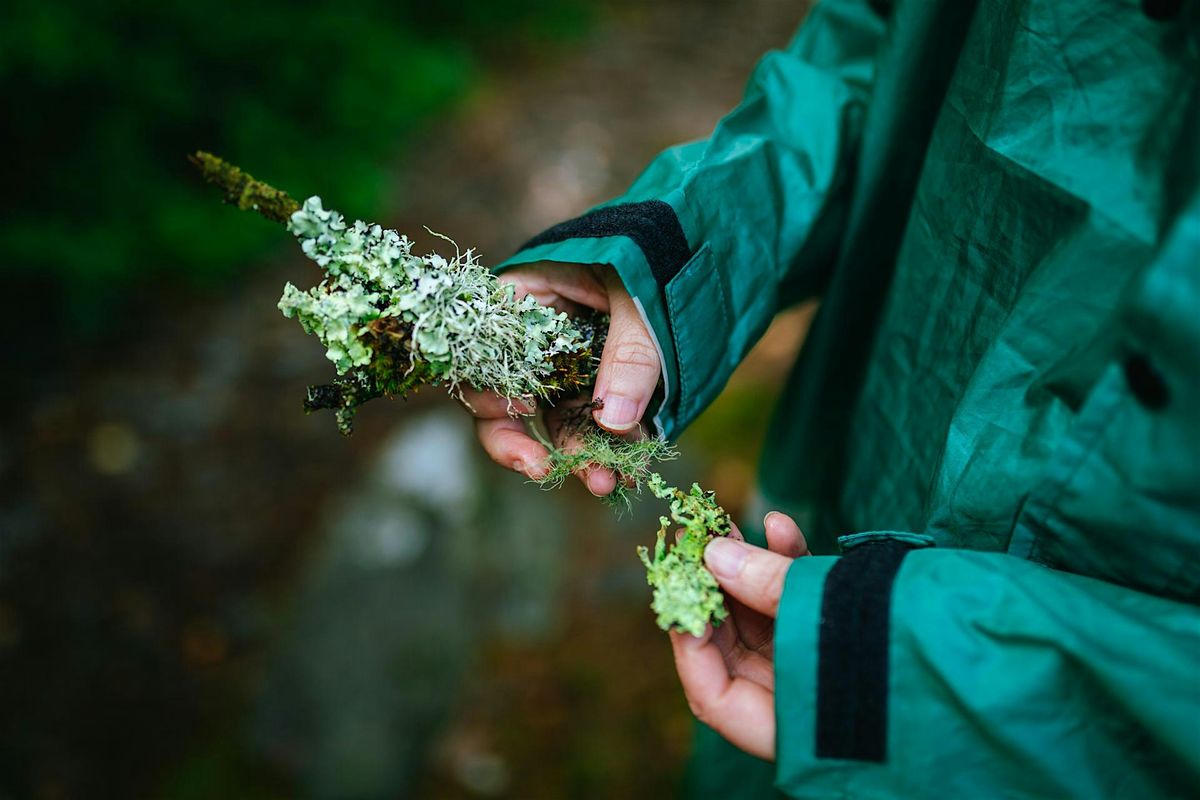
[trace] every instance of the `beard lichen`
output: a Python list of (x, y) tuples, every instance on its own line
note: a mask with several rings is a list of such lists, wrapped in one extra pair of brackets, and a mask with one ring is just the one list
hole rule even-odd
[[(302, 251), (325, 271), (323, 279), (305, 291), (288, 282), (277, 307), (320, 340), (338, 376), (330, 383), (308, 387), (304, 410), (334, 409), (339, 430), (349, 435), (357, 407), (376, 397), (405, 396), (423, 385), (443, 386), (461, 398), (463, 387), (493, 391), (505, 397), (568, 401), (593, 384), (607, 320), (597, 313), (573, 318), (523, 297), (481, 265), (473, 250), (456, 250), (453, 257), (413, 254), (411, 240), (395, 231), (361, 221), (350, 224), (314, 196), (301, 203), (209, 153), (191, 156), (206, 180), (222, 189), (228, 202), (286, 225), (299, 241)], [(662, 438), (622, 439), (599, 429), (585, 404), (569, 430), (564, 448), (551, 447), (544, 485), (555, 486), (583, 467), (598, 466), (614, 470), (619, 481), (612, 502), (626, 505), (644, 484), (658, 497), (670, 501), (670, 519), (684, 527), (679, 541), (671, 547), (665, 540), (669, 519), (662, 516), (653, 558), (644, 547), (637, 550), (646, 567), (659, 627), (701, 635), (707, 622), (718, 623), (727, 616), (717, 582), (704, 566), (703, 552), (708, 540), (730, 533), (730, 519), (709, 493), (694, 485), (689, 493), (668, 486), (651, 466), (677, 454)]]
[(677, 458), (679, 454), (665, 439), (653, 436), (631, 441), (614, 436), (593, 425), (578, 430), (572, 443), (551, 450), (547, 463), (547, 473), (537, 482), (544, 488), (556, 488), (581, 469), (597, 467), (610, 470), (619, 477), (613, 492), (603, 498), (605, 502), (619, 511), (628, 510), (634, 497), (651, 477), (658, 477), (651, 467), (656, 463)]

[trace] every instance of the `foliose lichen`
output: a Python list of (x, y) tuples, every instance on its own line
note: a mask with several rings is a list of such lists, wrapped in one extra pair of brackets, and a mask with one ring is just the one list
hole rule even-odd
[[(659, 498), (669, 500), (670, 518), (662, 516), (653, 555), (644, 547), (638, 547), (638, 555), (647, 569), (647, 583), (654, 588), (651, 607), (655, 613), (658, 626), (664, 630), (676, 629), (700, 637), (708, 623), (719, 624), (728, 614), (718, 582), (704, 564), (704, 550), (711, 539), (729, 534), (731, 529), (729, 516), (716, 502), (714, 493), (703, 490), (695, 483), (688, 492), (668, 486), (659, 474), (651, 474), (646, 481), (650, 491)], [(667, 531), (672, 522), (683, 527), (674, 545), (667, 545)]]
[(366, 367), (379, 355), (373, 345), (373, 321), (391, 317), (404, 323), (410, 369), (424, 361), (433, 380), (456, 390), (464, 386), (492, 390), (509, 397), (547, 396), (557, 356), (579, 351), (590, 343), (564, 314), (538, 304), (533, 297), (515, 298), (513, 286), (501, 282), (480, 264), (473, 250), (458, 251), (449, 259), (437, 254), (414, 256), (410, 240), (397, 232), (361, 221), (349, 225), (339, 213), (324, 208), (319, 197), (308, 198), (289, 220), (288, 229), (297, 237), (305, 254), (325, 270), (326, 278), (306, 291), (287, 283), (278, 306), (286, 316), (297, 318), (306, 332), (317, 335), (340, 376), (355, 367)]

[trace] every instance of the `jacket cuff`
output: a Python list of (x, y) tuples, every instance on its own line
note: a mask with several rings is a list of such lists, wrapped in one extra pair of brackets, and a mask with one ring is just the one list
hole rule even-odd
[(852, 796), (871, 785), (865, 774), (887, 762), (892, 586), (907, 553), (933, 542), (922, 535), (881, 532), (842, 537), (843, 557), (808, 557), (795, 560), (789, 572), (779, 606), (775, 637), (777, 752), (776, 787), (794, 797)]
[(788, 572), (777, 614), (774, 647), (776, 675), (775, 688), (776, 748), (776, 787), (795, 797), (805, 786), (815, 758), (815, 728), (818, 666), (816, 657), (822, 610), (822, 591), (829, 572), (841, 559), (831, 556), (809, 556), (795, 559)]
[(601, 207), (575, 219), (557, 225), (530, 240), (519, 252), (495, 268), (499, 272), (521, 264), (543, 261), (612, 265), (632, 296), (655, 343), (662, 364), (663, 400), (652, 418), (659, 432), (672, 440), (719, 392), (729, 371), (720, 367), (727, 357), (730, 320), (728, 296), (723, 280), (711, 262), (711, 248), (706, 244), (692, 251), (673, 207), (660, 199)]

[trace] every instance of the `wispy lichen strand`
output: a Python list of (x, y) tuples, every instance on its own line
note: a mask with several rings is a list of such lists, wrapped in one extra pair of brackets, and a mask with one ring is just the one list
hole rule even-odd
[(558, 488), (573, 474), (584, 468), (595, 467), (611, 470), (623, 478), (605, 500), (619, 511), (630, 507), (633, 497), (653, 474), (652, 467), (656, 463), (677, 458), (679, 453), (665, 440), (659, 437), (649, 437), (634, 441), (628, 441), (611, 435), (595, 426), (585, 428), (579, 433), (577, 442), (551, 451), (547, 465), (548, 471), (539, 482), (545, 488)]

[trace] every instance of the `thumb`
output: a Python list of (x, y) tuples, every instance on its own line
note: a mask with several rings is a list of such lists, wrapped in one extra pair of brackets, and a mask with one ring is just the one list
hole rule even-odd
[(661, 365), (655, 344), (632, 299), (613, 269), (605, 272), (605, 282), (608, 287), (610, 321), (608, 335), (599, 366), (593, 397), (603, 405), (594, 412), (597, 424), (613, 433), (626, 433), (636, 428), (646, 410), (660, 377)]
[(786, 575), (794, 559), (726, 537), (718, 537), (709, 543), (704, 553), (705, 561), (725, 592), (748, 607), (771, 618), (775, 618)]

